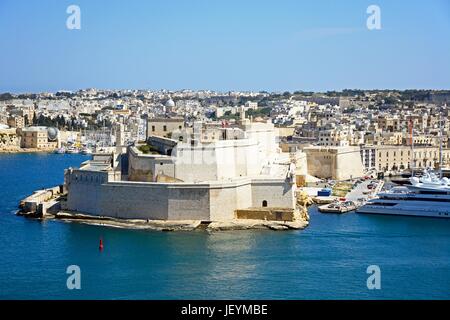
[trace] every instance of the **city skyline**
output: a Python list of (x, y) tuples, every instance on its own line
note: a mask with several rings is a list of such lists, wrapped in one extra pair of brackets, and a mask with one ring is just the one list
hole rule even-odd
[[(0, 55), (0, 92), (24, 93), (29, 92), (54, 92), (60, 90), (74, 91), (85, 88), (114, 89), (172, 90), (257, 91), (277, 92), (302, 90), (320, 92), (346, 89), (448, 89), (450, 45), (446, 40), (450, 35), (450, 4), (445, 1), (436, 1), (428, 4), (362, 0), (352, 4), (323, 1), (314, 4), (288, 1), (278, 4), (250, 1), (243, 4), (238, 2), (214, 3), (199, 1), (192, 3), (155, 1), (151, 2), (134, 1), (123, 7), (120, 2), (94, 3), (85, 1), (53, 3), (49, 0), (39, 4), (17, 1), (3, 1), (0, 5), (0, 33), (7, 45)], [(66, 29), (67, 7), (74, 4), (81, 8), (81, 30)], [(367, 30), (367, 8), (374, 3), (381, 8), (381, 30)]]

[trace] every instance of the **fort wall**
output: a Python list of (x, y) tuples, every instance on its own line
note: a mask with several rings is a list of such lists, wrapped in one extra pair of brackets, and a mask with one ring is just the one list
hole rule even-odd
[(244, 178), (232, 182), (190, 183), (160, 183), (146, 182), (114, 181), (114, 173), (79, 170), (74, 170), (66, 172), (66, 182), (68, 191), (67, 210), (94, 215), (128, 219), (224, 221), (234, 219), (236, 209), (242, 209), (262, 206), (262, 201), (267, 201), (268, 206), (295, 208), (295, 193), (290, 182), (283, 179), (275, 179), (268, 181), (261, 181)]

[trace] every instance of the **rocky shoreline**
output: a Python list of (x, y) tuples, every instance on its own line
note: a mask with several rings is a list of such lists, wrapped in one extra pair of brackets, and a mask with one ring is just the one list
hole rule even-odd
[(134, 219), (123, 219), (106, 216), (95, 216), (78, 212), (67, 211), (64, 206), (66, 194), (64, 186), (60, 185), (55, 187), (36, 191), (30, 196), (21, 201), (19, 207), (18, 215), (30, 218), (44, 220), (55, 220), (101, 226), (129, 229), (164, 231), (191, 231), (195, 230), (218, 231), (245, 230), (259, 229), (260, 230), (273, 230), (277, 231), (288, 230), (300, 230), (306, 228), (309, 223), (309, 218), (306, 208), (306, 204), (310, 201), (304, 193), (299, 194), (298, 203), (300, 211), (292, 221), (265, 220), (259, 219), (243, 218), (222, 221), (180, 220), (156, 220)]
[(54, 150), (36, 149), (32, 148), (15, 148), (13, 149), (0, 149), (0, 154), (8, 154), (27, 153), (50, 153)]
[(166, 220), (152, 220), (130, 219), (119, 219), (101, 216), (102, 217), (83, 214), (61, 211), (55, 214), (48, 214), (44, 217), (36, 217), (20, 211), (16, 214), (26, 217), (45, 220), (56, 220), (71, 223), (79, 223), (91, 225), (128, 229), (161, 231), (192, 231), (196, 230), (217, 231), (248, 230), (255, 230), (253, 229), (278, 231), (287, 230), (300, 230), (308, 227), (308, 222), (303, 220), (291, 221), (273, 221), (245, 219), (236, 219), (225, 221), (204, 222), (199, 220), (178, 220), (174, 221)]

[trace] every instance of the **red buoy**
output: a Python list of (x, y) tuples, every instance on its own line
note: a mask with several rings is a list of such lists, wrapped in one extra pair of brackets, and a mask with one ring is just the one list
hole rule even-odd
[(102, 239), (100, 239), (99, 248), (100, 251), (104, 250), (103, 249), (103, 243)]

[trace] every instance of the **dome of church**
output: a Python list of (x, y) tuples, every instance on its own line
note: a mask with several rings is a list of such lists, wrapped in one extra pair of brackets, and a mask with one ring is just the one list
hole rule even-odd
[(170, 99), (166, 101), (165, 106), (168, 107), (175, 107), (175, 103), (170, 97)]
[(53, 127), (49, 127), (47, 130), (48, 138), (50, 141), (53, 141), (57, 139), (58, 135), (58, 129)]

